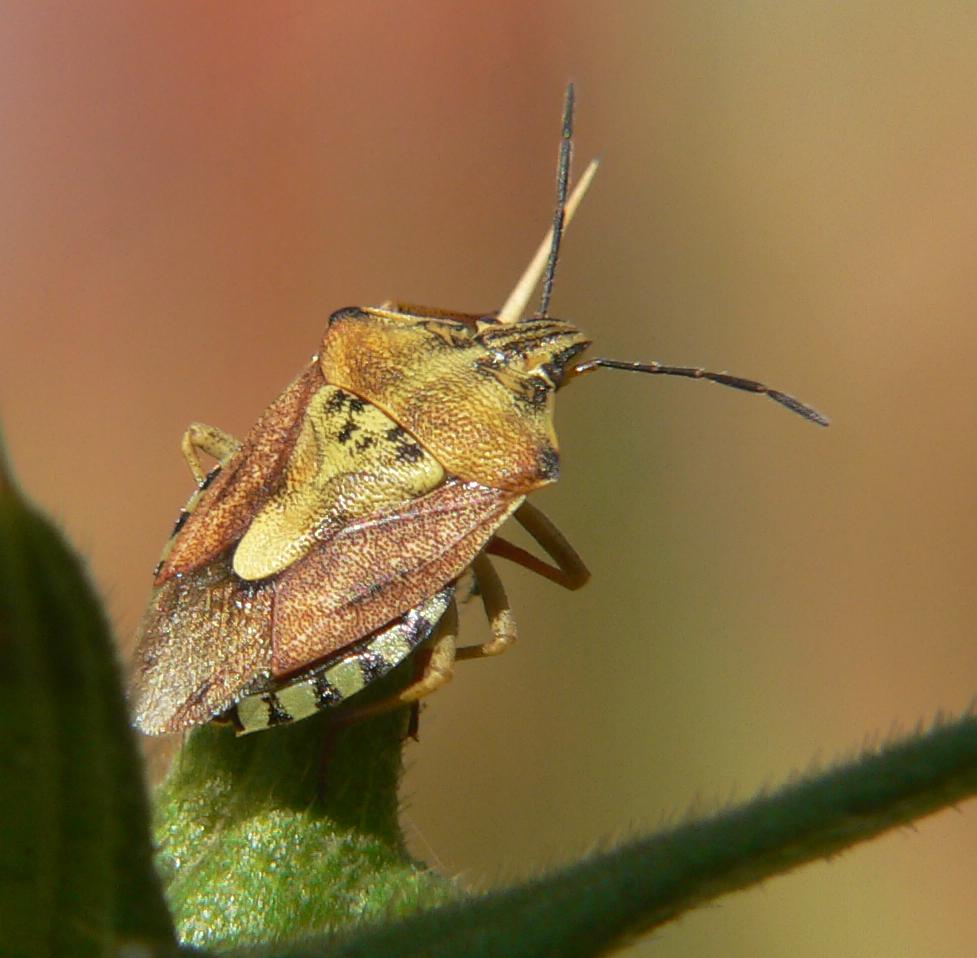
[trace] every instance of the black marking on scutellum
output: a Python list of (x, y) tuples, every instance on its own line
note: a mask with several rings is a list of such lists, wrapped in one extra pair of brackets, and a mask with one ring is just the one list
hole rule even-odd
[(387, 440), (396, 445), (396, 457), (399, 461), (408, 462), (418, 462), (424, 455), (424, 450), (413, 439), (402, 426), (394, 426), (385, 432)]
[(349, 395), (341, 389), (337, 389), (332, 394), (327, 401), (326, 406), (327, 411), (332, 412), (337, 412), (342, 410)]
[(424, 451), (417, 443), (407, 442), (398, 444), (396, 454), (397, 461), (413, 463), (418, 461), (424, 457)]
[(344, 444), (350, 440), (354, 431), (361, 427), (350, 417), (336, 436), (339, 443)]

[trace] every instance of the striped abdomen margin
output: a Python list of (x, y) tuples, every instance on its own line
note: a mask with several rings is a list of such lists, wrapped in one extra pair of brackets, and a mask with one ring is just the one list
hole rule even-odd
[(246, 696), (236, 704), (234, 722), (241, 735), (305, 718), (320, 710), (338, 705), (399, 665), (414, 649), (428, 638), (448, 607), (454, 592), (452, 583), (382, 630), (350, 647), (331, 660), (299, 675), (280, 688)]

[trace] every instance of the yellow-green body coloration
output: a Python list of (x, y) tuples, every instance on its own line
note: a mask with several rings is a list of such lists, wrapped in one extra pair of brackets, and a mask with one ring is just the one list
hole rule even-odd
[[(543, 318), (504, 326), (493, 318), (352, 308), (333, 313), (319, 355), (268, 409), (242, 444), (207, 426), (190, 446), (218, 455), (222, 462), (193, 495), (163, 552), (150, 605), (140, 627), (131, 696), (137, 726), (149, 733), (174, 732), (228, 713), (243, 732), (286, 722), (343, 701), (397, 664), (431, 636), (453, 602), (454, 581), (475, 562), (480, 587), (494, 577), (484, 556), (500, 525), (522, 505), (526, 493), (557, 478), (559, 462), (553, 420), (553, 396), (568, 362), (587, 346), (587, 340), (570, 324)], [(512, 630), (507, 608), (489, 612), (499, 633)], [(486, 599), (499, 605), (499, 589)]]
[(317, 543), (330, 538), (345, 525), (374, 513), (391, 503), (416, 498), (432, 490), (444, 480), (445, 472), (439, 463), (392, 420), (373, 405), (333, 385), (322, 386), (310, 399), (292, 452), (273, 496), (258, 510), (234, 552), (233, 571), (244, 580), (255, 581), (278, 574), (306, 554)]
[(557, 443), (553, 419), (554, 392), (553, 371), (590, 344), (571, 324), (549, 319), (538, 319), (505, 326), (489, 318), (473, 319), (472, 326), (439, 318), (409, 318), (403, 314), (379, 309), (349, 309), (334, 313), (324, 339), (319, 361), (326, 380), (367, 398), (403, 426), (452, 474), (495, 488), (526, 492), (557, 479)]

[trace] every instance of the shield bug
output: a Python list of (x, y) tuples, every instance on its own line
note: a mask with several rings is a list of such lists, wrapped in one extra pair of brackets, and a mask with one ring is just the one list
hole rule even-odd
[[(562, 231), (593, 174), (593, 163), (567, 201), (573, 114), (572, 84), (564, 108), (554, 225), (523, 278), (500, 312), (481, 315), (405, 305), (341, 309), (330, 316), (319, 352), (263, 414), (242, 442), (213, 427), (193, 423), (183, 438), (183, 453), (199, 485), (179, 517), (155, 573), (154, 591), (138, 631), (131, 695), (135, 724), (149, 734), (179, 731), (221, 717), (245, 733), (289, 722), (344, 702), (411, 655), (417, 656), (417, 679), (394, 698), (352, 712), (356, 717), (417, 700), (449, 679), (454, 660), (501, 653), (516, 637), (507, 598), (490, 557), (508, 558), (571, 590), (585, 584), (589, 574), (578, 556), (549, 520), (525, 499), (529, 493), (558, 479), (559, 459), (553, 417), (556, 391), (584, 373), (606, 368), (702, 379), (765, 395), (814, 423), (828, 422), (802, 402), (755, 381), (696, 368), (580, 358), (591, 342), (576, 326), (548, 315)], [(492, 627), (486, 643), (457, 649), (456, 582), (470, 570)], [(546, 561), (501, 537), (498, 529), (511, 517), (526, 529), (552, 561)], [(522, 318), (540, 274), (544, 282), (540, 311)], [(218, 467), (205, 475), (199, 453), (216, 458)]]

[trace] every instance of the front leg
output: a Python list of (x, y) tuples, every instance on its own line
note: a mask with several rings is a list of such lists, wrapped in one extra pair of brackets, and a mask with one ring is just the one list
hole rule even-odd
[(188, 465), (198, 485), (202, 485), (206, 477), (206, 473), (199, 459), (199, 452), (215, 458), (222, 467), (241, 448), (241, 442), (220, 428), (197, 422), (189, 425), (182, 439), (181, 448)]
[(551, 521), (539, 509), (525, 501), (514, 514), (515, 518), (555, 562), (555, 566), (548, 564), (526, 550), (499, 536), (494, 536), (486, 548), (486, 552), (512, 561), (570, 590), (580, 589), (589, 579), (591, 575), (579, 555)]

